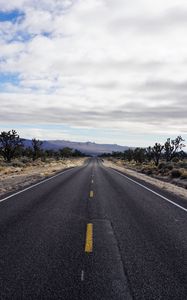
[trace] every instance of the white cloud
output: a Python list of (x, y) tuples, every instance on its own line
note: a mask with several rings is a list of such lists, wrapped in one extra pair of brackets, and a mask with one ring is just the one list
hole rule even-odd
[[(187, 7), (186, 1), (180, 0), (170, 0), (151, 2), (147, 0), (111, 0), (47, 1), (15, 0), (5, 2), (0, 0), (0, 5), (4, 10), (19, 9), (25, 13), (24, 19), (18, 25), (7, 22), (0, 24), (0, 72), (19, 73), (20, 84), (16, 87), (8, 83), (0, 96), (1, 110), (1, 117), (5, 124), (8, 114), (8, 122), (30, 123), (35, 122), (49, 124), (65, 124), (76, 126), (103, 128), (115, 128), (121, 130), (128, 128), (132, 132), (147, 132), (164, 133), (169, 132), (187, 133), (187, 122), (185, 116), (187, 109), (185, 101), (186, 93), (187, 31), (186, 27)], [(28, 39), (21, 38), (23, 33), (28, 35)], [(8, 42), (12, 37), (14, 41)]]

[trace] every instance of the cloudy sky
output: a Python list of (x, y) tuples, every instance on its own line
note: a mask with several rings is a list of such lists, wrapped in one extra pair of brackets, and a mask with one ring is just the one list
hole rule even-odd
[(181, 0), (71, 0), (0, 0), (0, 130), (15, 128), (24, 137), (36, 137), (42, 139), (67, 139), (77, 141), (93, 141), (103, 143), (114, 143), (133, 146), (144, 146), (151, 145), (156, 141), (162, 142), (168, 137), (174, 137), (181, 134), (187, 140), (187, 0)]

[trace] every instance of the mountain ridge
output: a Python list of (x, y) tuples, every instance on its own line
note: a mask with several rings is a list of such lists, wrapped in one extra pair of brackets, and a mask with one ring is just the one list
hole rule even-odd
[[(67, 147), (74, 149), (76, 149), (86, 154), (91, 155), (99, 155), (105, 153), (109, 153), (121, 151), (125, 151), (131, 147), (126, 146), (122, 146), (117, 144), (101, 144), (93, 142), (87, 141), (89, 142), (78, 142), (63, 140), (43, 140), (42, 148), (45, 150), (58, 150)], [(28, 139), (24, 139), (24, 145), (27, 147), (31, 147), (31, 145), (32, 141)]]

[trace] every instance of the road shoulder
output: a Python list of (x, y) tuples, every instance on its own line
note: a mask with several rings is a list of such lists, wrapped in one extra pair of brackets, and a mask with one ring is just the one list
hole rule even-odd
[(49, 163), (40, 162), (34, 163), (30, 166), (26, 166), (26, 165), (22, 168), (7, 167), (0, 171), (1, 180), (0, 185), (0, 199), (8, 195), (28, 187), (39, 182), (51, 177), (68, 169), (76, 167), (83, 166), (86, 160), (81, 158), (79, 159), (70, 159), (58, 161), (53, 161)]
[(150, 177), (144, 174), (139, 173), (133, 170), (128, 169), (123, 167), (118, 166), (114, 163), (110, 161), (105, 160), (104, 159), (103, 164), (105, 167), (109, 167), (121, 172), (126, 175), (132, 177), (133, 179), (137, 179), (149, 184), (150, 184), (154, 187), (161, 189), (163, 191), (165, 191), (175, 196), (180, 197), (183, 199), (187, 200), (187, 190), (183, 188), (179, 187), (167, 182), (164, 182), (155, 178)]

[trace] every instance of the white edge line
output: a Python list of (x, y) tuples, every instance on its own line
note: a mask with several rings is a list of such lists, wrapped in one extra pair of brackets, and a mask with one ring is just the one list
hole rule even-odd
[(48, 181), (61, 175), (65, 173), (74, 169), (75, 168), (71, 168), (71, 169), (66, 170), (55, 175), (49, 178), (43, 180), (24, 189), (17, 192), (6, 197), (2, 199), (0, 199), (0, 202), (2, 202), (9, 199), (10, 198), (11, 198), (26, 191), (35, 187)]
[(149, 188), (132, 179), (125, 175), (120, 173), (120, 172), (117, 171), (112, 168), (110, 169), (122, 176), (138, 185), (149, 191), (163, 199), (178, 207), (186, 212), (187, 212), (187, 209), (181, 206), (165, 197)]

